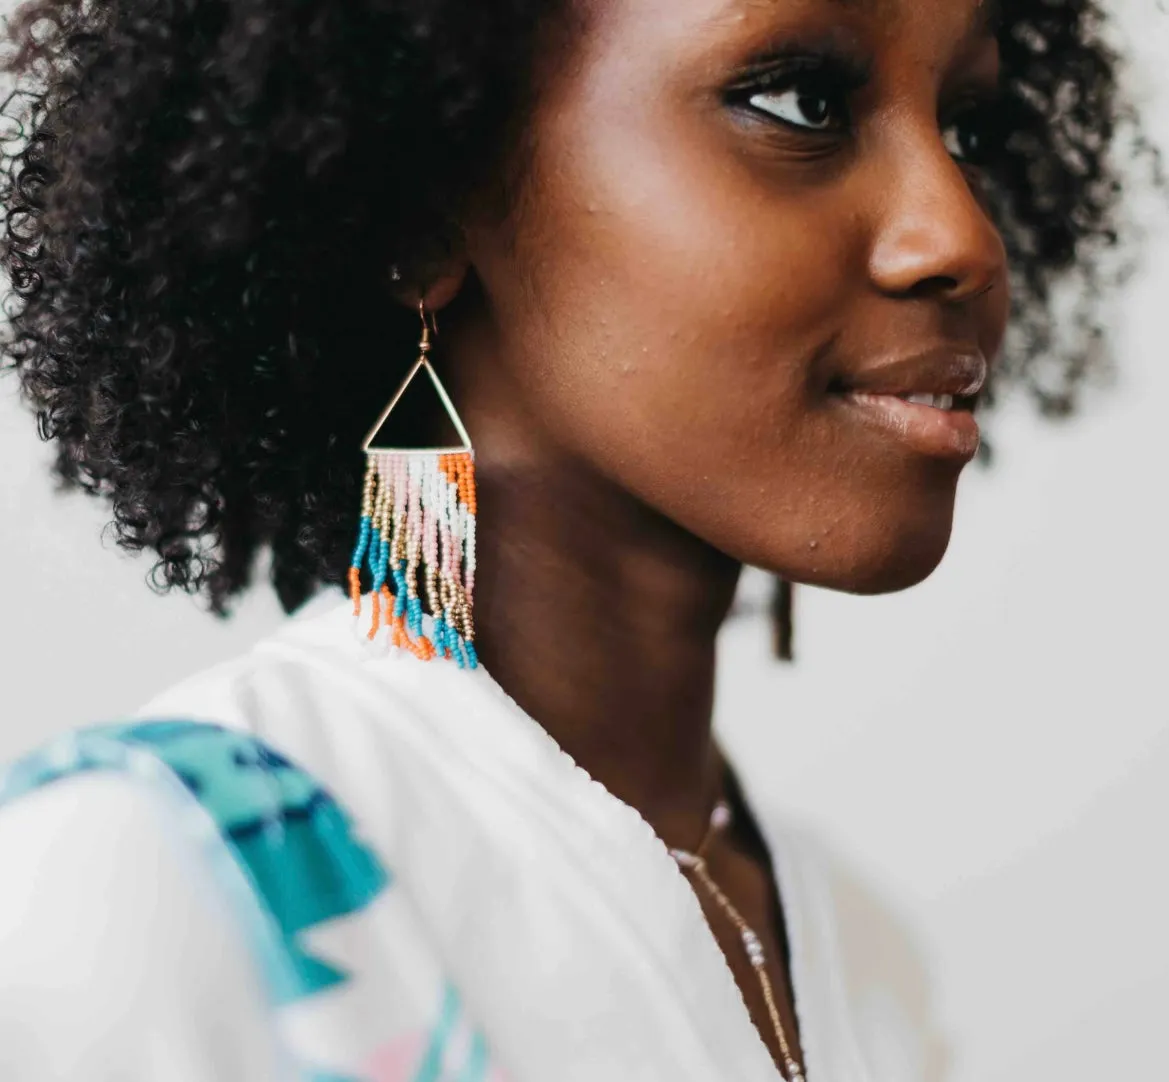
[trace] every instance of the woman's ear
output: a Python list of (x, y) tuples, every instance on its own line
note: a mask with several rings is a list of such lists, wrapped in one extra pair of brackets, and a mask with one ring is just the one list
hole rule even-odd
[[(434, 312), (440, 311), (456, 297), (462, 288), (467, 276), (468, 264), (462, 261), (458, 268), (452, 268), (430, 282), (421, 293), (421, 297), (427, 310)], [(418, 295), (416, 292), (413, 305), (417, 304)]]
[(462, 288), (469, 270), (469, 263), (461, 245), (454, 245), (444, 241), (409, 263), (397, 262), (390, 267), (389, 274), (391, 295), (400, 303), (415, 310), (421, 298), (429, 311), (436, 312), (448, 305), (458, 294)]

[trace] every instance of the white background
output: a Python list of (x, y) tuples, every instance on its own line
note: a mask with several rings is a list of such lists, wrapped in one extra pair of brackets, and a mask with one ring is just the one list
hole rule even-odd
[[(767, 631), (757, 617), (740, 618), (724, 635), (719, 714), (725, 737), (759, 796), (808, 820), (849, 865), (873, 933), (867, 946), (902, 984), (929, 986), (944, 1031), (949, 1078), (956, 1082), (1088, 1082), (1169, 1079), (1163, 1034), (1169, 1014), (1169, 715), (1164, 687), (1169, 657), (1169, 533), (1166, 480), (1169, 388), (1165, 317), (1169, 287), (1169, 233), (1152, 221), (1143, 270), (1115, 311), (1120, 384), (1089, 399), (1084, 415), (1068, 426), (1041, 422), (1016, 403), (995, 420), (996, 469), (970, 471), (964, 479), (953, 546), (942, 569), (924, 585), (899, 596), (866, 600), (806, 591), (799, 596), (799, 665), (785, 669), (766, 658)], [(91, 500), (53, 495), (47, 477), (48, 452), (15, 402), (11, 378), (0, 384), (0, 760), (71, 724), (117, 717), (177, 678), (239, 650), (280, 619), (275, 599), (266, 592), (249, 597), (229, 623), (216, 622), (185, 597), (157, 598), (143, 585), (148, 566), (100, 542), (104, 508)], [(1169, 15), (1134, 0), (1124, 22), (1138, 64), (1129, 79), (1161, 147), (1169, 141)], [(758, 594), (761, 581), (749, 577), (744, 594)]]

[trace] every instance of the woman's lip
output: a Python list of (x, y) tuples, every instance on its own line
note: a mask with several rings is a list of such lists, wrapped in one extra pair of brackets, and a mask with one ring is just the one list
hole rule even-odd
[(840, 383), (847, 391), (863, 392), (873, 395), (907, 395), (913, 393), (946, 394), (966, 398), (976, 396), (984, 389), (989, 373), (989, 365), (984, 355), (975, 349), (946, 346), (925, 351), (916, 355), (870, 365), (864, 368), (841, 374)]
[(925, 455), (969, 461), (977, 454), (981, 439), (980, 428), (972, 413), (961, 409), (944, 410), (930, 405), (911, 403), (894, 395), (848, 392), (840, 396), (859, 419), (880, 428), (898, 438), (911, 448)]

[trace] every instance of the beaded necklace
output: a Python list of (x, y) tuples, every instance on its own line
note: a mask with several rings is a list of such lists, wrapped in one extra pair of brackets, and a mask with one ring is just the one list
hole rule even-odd
[(690, 872), (727, 916), (737, 930), (751, 965), (757, 975), (784, 1063), (787, 1082), (805, 1082), (804, 1074), (793, 1054), (776, 1004), (773, 987), (767, 971), (767, 960), (761, 940), (711, 876), (707, 865), (706, 854), (715, 836), (726, 829), (732, 821), (731, 807), (721, 799), (713, 809), (706, 834), (695, 852), (672, 848), (671, 854), (678, 865), (684, 872)]

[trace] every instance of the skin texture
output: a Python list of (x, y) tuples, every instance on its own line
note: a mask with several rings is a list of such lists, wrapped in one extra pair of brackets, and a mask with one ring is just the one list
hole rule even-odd
[[(972, 0), (920, 4), (821, 0), (606, 0), (550, 58), (523, 150), (520, 189), (509, 214), (468, 213), (459, 254), (428, 289), (427, 302), (441, 312), (438, 364), (476, 444), (482, 522), (477, 611), (482, 659), (498, 680), (593, 776), (643, 813), (669, 845), (696, 845), (722, 774), (710, 729), (716, 639), (744, 562), (834, 589), (876, 593), (911, 586), (934, 570), (949, 541), (957, 480), (968, 456), (923, 454), (845, 401), (839, 386), (883, 363), (927, 351), (994, 358), (1001, 348), (1009, 306), (1003, 245), (979, 197), (977, 171), (954, 160), (946, 115), (964, 95), (994, 88), (998, 51)], [(728, 88), (757, 53), (792, 43), (846, 50), (871, 70), (865, 85), (849, 95), (849, 131), (813, 135), (726, 100)], [(715, 852), (711, 867), (750, 922), (763, 932), (789, 1033), (795, 1026), (780, 957), (781, 920), (765, 852), (742, 830)], [(772, 1032), (755, 980), (725, 919), (711, 920), (765, 1040)]]

